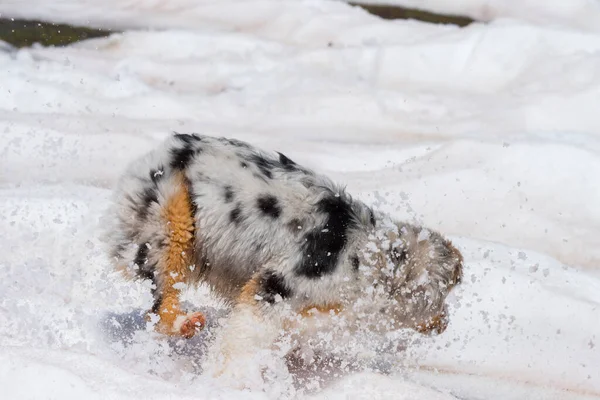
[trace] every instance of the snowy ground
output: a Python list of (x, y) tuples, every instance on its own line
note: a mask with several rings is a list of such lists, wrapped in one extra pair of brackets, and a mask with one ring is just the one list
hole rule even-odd
[[(506, 20), (461, 29), (406, 21), (383, 21), (337, 1), (251, 1), (241, 2), (74, 0), (51, 1), (0, 2), (0, 13), (103, 26), (167, 28), (159, 31), (132, 31), (59, 49), (40, 48), (0, 52), (0, 361), (0, 385), (11, 399), (109, 399), (276, 398), (283, 394), (318, 398), (471, 399), (596, 399), (600, 397), (600, 118), (600, 36), (589, 31)], [(312, 373), (322, 387), (275, 383), (265, 392), (238, 392), (221, 387), (198, 371), (206, 340), (218, 327), (219, 304), (202, 290), (188, 293), (188, 301), (209, 311), (215, 326), (190, 342), (167, 341), (146, 330), (139, 313), (151, 304), (147, 287), (123, 282), (111, 272), (98, 238), (111, 187), (127, 162), (150, 148), (172, 131), (209, 133), (236, 137), (285, 154), (348, 184), (349, 191), (380, 209), (448, 233), (466, 256), (466, 280), (452, 299), (451, 325), (442, 336), (413, 342), (406, 351), (394, 354), (386, 372), (355, 371), (326, 376), (324, 364)], [(294, 371), (297, 379), (312, 372)], [(565, 19), (563, 26), (576, 25), (576, 21)]]

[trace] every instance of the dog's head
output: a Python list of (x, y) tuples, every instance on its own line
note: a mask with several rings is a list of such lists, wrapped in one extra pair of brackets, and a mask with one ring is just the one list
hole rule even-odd
[(383, 240), (379, 240), (378, 248), (370, 275), (382, 299), (380, 303), (379, 312), (392, 318), (396, 326), (413, 328), (422, 333), (443, 332), (447, 325), (447, 315), (445, 299), (454, 287), (461, 282), (463, 258), (461, 254), (452, 244), (438, 233), (425, 228), (403, 223), (396, 223), (383, 234)]

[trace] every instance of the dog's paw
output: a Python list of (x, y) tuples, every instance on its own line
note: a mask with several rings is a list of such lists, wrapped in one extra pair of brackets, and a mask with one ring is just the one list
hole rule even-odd
[(196, 333), (200, 331), (204, 328), (206, 324), (206, 320), (203, 314), (199, 312), (194, 313), (179, 317), (179, 321), (176, 321), (176, 331), (183, 337), (188, 339), (193, 337)]

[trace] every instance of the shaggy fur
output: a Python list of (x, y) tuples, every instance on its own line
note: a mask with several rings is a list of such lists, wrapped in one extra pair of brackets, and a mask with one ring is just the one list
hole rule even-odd
[(234, 306), (218, 349), (224, 360), (246, 351), (253, 344), (269, 344), (284, 325), (285, 315), (304, 315), (307, 308), (350, 310), (358, 300), (372, 305), (373, 311), (387, 314), (398, 327), (410, 327), (423, 332), (444, 331), (446, 322), (444, 299), (462, 277), (462, 256), (452, 245), (438, 233), (397, 221), (376, 213), (364, 204), (351, 198), (342, 188), (327, 178), (297, 164), (281, 153), (266, 153), (238, 140), (197, 135), (177, 134), (167, 139), (159, 148), (131, 163), (116, 189), (115, 206), (111, 212), (114, 223), (108, 230), (111, 259), (129, 277), (152, 280), (155, 301), (152, 311), (160, 316), (158, 329), (165, 333), (190, 337), (205, 322), (199, 313), (187, 316), (179, 308), (178, 296), (183, 284), (205, 282)]

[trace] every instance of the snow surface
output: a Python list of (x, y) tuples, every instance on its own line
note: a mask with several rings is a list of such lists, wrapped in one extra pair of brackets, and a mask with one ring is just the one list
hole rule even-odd
[[(600, 115), (600, 37), (592, 32), (505, 20), (459, 28), (406, 21), (383, 21), (340, 2), (292, 1), (201, 2), (189, 0), (3, 1), (0, 13), (117, 27), (152, 28), (86, 41), (64, 48), (2, 49), (0, 60), (0, 387), (12, 399), (264, 398), (299, 397), (338, 399), (600, 399)], [(124, 282), (109, 267), (98, 237), (112, 186), (128, 161), (150, 149), (172, 131), (233, 136), (285, 154), (348, 184), (348, 190), (378, 209), (447, 233), (465, 255), (465, 281), (451, 298), (451, 324), (443, 336), (398, 342), (393, 338), (382, 339), (405, 350), (372, 352), (380, 344), (367, 342), (306, 369), (290, 367), (295, 384), (274, 380), (265, 391), (234, 391), (201, 374), (201, 358), (225, 311), (203, 288), (186, 294), (190, 306), (207, 311), (211, 327), (190, 341), (167, 340), (147, 329), (141, 314), (152, 303), (147, 285)], [(338, 363), (346, 357), (367, 360), (350, 371)]]

